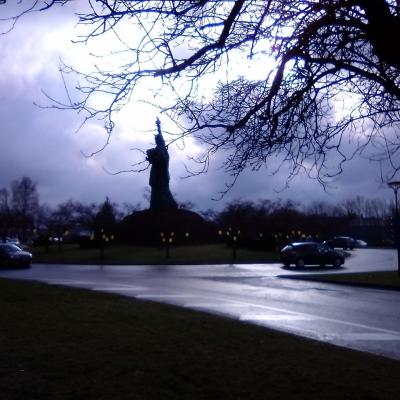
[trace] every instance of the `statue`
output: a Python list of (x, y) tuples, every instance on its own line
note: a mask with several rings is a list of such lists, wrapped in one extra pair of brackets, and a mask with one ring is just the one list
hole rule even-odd
[(150, 210), (155, 211), (159, 211), (174, 210), (178, 208), (177, 204), (172, 195), (169, 188), (169, 155), (161, 131), (159, 118), (156, 122), (158, 133), (155, 137), (156, 147), (151, 149), (147, 150), (147, 159), (151, 165), (149, 184), (151, 188)]
[(151, 189), (150, 208), (142, 210), (137, 210), (126, 216), (119, 225), (119, 233), (120, 237), (123, 242), (133, 244), (160, 245), (162, 238), (167, 238), (159, 234), (163, 233), (169, 235), (169, 240), (173, 239), (173, 243), (183, 245), (208, 242), (215, 234), (215, 227), (193, 211), (187, 210), (183, 208), (179, 208), (170, 191), (169, 184), (169, 154), (161, 132), (160, 122), (157, 118), (157, 133), (155, 136), (156, 147), (147, 150), (146, 158), (151, 168), (149, 182)]

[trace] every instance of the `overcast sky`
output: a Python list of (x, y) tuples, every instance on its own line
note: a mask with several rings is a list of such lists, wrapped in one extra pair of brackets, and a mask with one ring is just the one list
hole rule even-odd
[[(134, 103), (119, 116), (117, 125), (109, 146), (104, 151), (88, 159), (82, 153), (94, 152), (104, 143), (105, 133), (101, 126), (91, 122), (77, 132), (82, 117), (73, 112), (38, 108), (34, 103), (48, 104), (41, 91), (45, 91), (56, 98), (65, 99), (65, 93), (58, 69), (60, 57), (77, 68), (86, 68), (86, 61), (90, 48), (70, 43), (76, 33), (76, 18), (64, 7), (45, 14), (28, 16), (19, 22), (13, 31), (0, 37), (0, 107), (1, 133), (0, 156), (0, 188), (9, 186), (10, 182), (25, 175), (31, 177), (37, 184), (41, 202), (53, 205), (71, 199), (87, 202), (102, 202), (107, 195), (114, 202), (142, 203), (143, 209), (149, 206), (144, 196), (148, 187), (149, 170), (139, 173), (124, 173), (112, 176), (103, 170), (116, 171), (130, 169), (132, 164), (140, 159), (140, 153), (131, 148), (147, 149), (154, 146), (153, 132), (157, 115), (155, 109)], [(178, 203), (190, 201), (196, 204), (198, 209), (221, 208), (225, 203), (235, 199), (248, 200), (287, 198), (307, 204), (315, 199), (335, 203), (360, 195), (371, 198), (383, 198), (390, 199), (393, 193), (381, 184), (378, 166), (359, 158), (348, 163), (344, 173), (333, 182), (327, 192), (315, 181), (300, 175), (292, 181), (289, 189), (281, 191), (285, 184), (285, 169), (272, 176), (269, 171), (249, 172), (240, 177), (235, 187), (219, 202), (212, 201), (230, 179), (220, 169), (219, 155), (212, 162), (208, 174), (184, 179), (186, 158), (193, 149), (189, 146), (182, 150), (170, 146), (171, 189)], [(0, 18), (5, 16), (5, 7), (0, 5)]]

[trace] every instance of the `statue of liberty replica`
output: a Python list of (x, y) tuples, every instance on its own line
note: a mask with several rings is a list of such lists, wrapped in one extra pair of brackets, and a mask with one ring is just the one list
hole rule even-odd
[(163, 137), (158, 117), (156, 123), (158, 133), (154, 136), (156, 145), (152, 148), (146, 151), (146, 158), (151, 167), (150, 172), (149, 184), (151, 188), (150, 207), (147, 209), (134, 211), (132, 214), (126, 216), (119, 225), (119, 236), (123, 242), (128, 243), (150, 245), (159, 245), (162, 239), (168, 238), (170, 243), (183, 245), (188, 244), (199, 243), (210, 240), (215, 229), (197, 213), (178, 206), (170, 190), (169, 158), (168, 149)]
[(169, 172), (169, 156), (167, 147), (163, 138), (159, 119), (157, 118), (156, 123), (158, 132), (155, 136), (156, 147), (147, 150), (147, 159), (151, 165), (149, 184), (151, 188), (150, 211), (163, 211), (176, 210), (178, 207), (170, 191), (169, 184), (170, 177)]

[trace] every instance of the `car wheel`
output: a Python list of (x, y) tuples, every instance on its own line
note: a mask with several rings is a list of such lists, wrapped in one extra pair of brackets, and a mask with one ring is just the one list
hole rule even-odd
[(305, 266), (305, 264), (304, 260), (300, 258), (300, 260), (299, 258), (296, 262), (296, 267), (301, 268)]
[(341, 266), (343, 262), (342, 261), (340, 258), (335, 258), (333, 262), (333, 266), (337, 268)]

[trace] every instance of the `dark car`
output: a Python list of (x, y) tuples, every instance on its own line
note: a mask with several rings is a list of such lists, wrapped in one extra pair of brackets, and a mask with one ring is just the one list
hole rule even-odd
[(18, 238), (16, 237), (6, 237), (5, 240), (6, 243), (10, 243), (14, 244), (18, 246), (20, 246), (21, 243), (20, 242)]
[(32, 254), (29, 252), (23, 250), (15, 244), (9, 243), (0, 243), (0, 267), (6, 268), (13, 267), (19, 267), (28, 268), (31, 266), (32, 258)]
[(324, 243), (333, 248), (341, 248), (345, 250), (349, 249), (353, 250), (356, 245), (356, 240), (350, 237), (344, 236), (336, 236), (334, 237), (324, 242)]
[(299, 242), (297, 243), (292, 243), (285, 246), (281, 251), (281, 262), (287, 267), (293, 264), (297, 267), (303, 267), (306, 265), (321, 265), (319, 266), (331, 265), (335, 267), (340, 267), (345, 261), (343, 253), (323, 244), (316, 242)]

